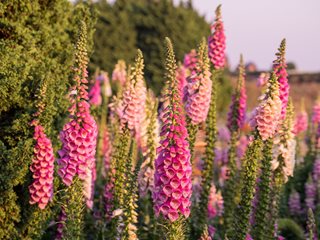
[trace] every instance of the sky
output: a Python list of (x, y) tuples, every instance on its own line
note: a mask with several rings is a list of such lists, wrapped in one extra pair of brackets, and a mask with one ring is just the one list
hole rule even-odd
[[(260, 70), (269, 69), (275, 56), (274, 55), (278, 48), (282, 39), (286, 37), (287, 45), (287, 62), (294, 62), (300, 71), (320, 72), (320, 0), (214, 0), (193, 0), (194, 7), (211, 23), (214, 19), (215, 8), (222, 3), (222, 15), (225, 25), (225, 29), (227, 40), (227, 54), (232, 67), (235, 67), (238, 63), (240, 54), (242, 53), (246, 62), (254, 62)], [(179, 2), (179, 0), (174, 1)]]

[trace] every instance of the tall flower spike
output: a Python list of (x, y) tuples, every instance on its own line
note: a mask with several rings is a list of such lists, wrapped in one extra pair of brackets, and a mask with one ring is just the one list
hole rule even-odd
[(247, 98), (245, 86), (245, 71), (243, 57), (241, 54), (240, 59), (239, 70), (239, 74), (237, 86), (236, 90), (232, 97), (232, 101), (228, 115), (228, 121), (227, 125), (230, 131), (236, 131), (242, 127), (244, 123), (246, 116), (245, 117), (246, 109), (246, 100)]
[(289, 196), (289, 200), (288, 202), (290, 214), (295, 216), (299, 216), (302, 212), (301, 204), (300, 195), (297, 191), (294, 190)]
[(126, 64), (124, 60), (118, 60), (117, 64), (116, 64), (112, 74), (112, 81), (115, 82), (119, 82), (121, 86), (124, 86), (126, 84), (127, 74), (126, 68)]
[(315, 126), (316, 125), (320, 123), (320, 98), (319, 96), (316, 102), (313, 107), (312, 116), (312, 122)]
[(301, 104), (301, 108), (300, 112), (297, 113), (295, 120), (294, 129), (293, 131), (295, 135), (298, 135), (303, 132), (307, 130), (308, 124), (308, 115), (306, 111), (305, 112), (304, 102), (302, 98)]
[(275, 73), (272, 73), (268, 83), (268, 87), (265, 92), (260, 98), (260, 104), (256, 109), (256, 113), (255, 120), (256, 126), (262, 139), (265, 140), (274, 136), (278, 127), (280, 122), (281, 112), (281, 101), (279, 97), (279, 89)]
[(76, 45), (74, 73), (74, 84), (71, 89), (70, 98), (72, 106), (69, 108), (70, 114), (70, 121), (64, 125), (63, 129), (60, 133), (60, 139), (62, 142), (62, 149), (58, 151), (60, 157), (58, 161), (59, 168), (58, 173), (62, 179), (63, 183), (69, 186), (71, 185), (75, 176), (78, 175), (84, 184), (83, 193), (87, 201), (88, 206), (91, 207), (92, 190), (91, 186), (94, 179), (93, 173), (95, 164), (96, 143), (97, 135), (97, 126), (95, 120), (90, 114), (90, 106), (88, 102), (87, 83), (88, 72), (87, 71), (88, 58), (86, 49), (87, 45), (87, 41), (86, 37), (87, 31), (86, 25), (82, 21), (79, 38)]
[(182, 65), (178, 65), (180, 66), (178, 67), (176, 72), (177, 76), (176, 77), (178, 81), (179, 85), (179, 88), (178, 86), (180, 93), (181, 91), (181, 99), (183, 99), (183, 96), (184, 90), (187, 84), (187, 68)]
[(46, 82), (40, 85), (39, 93), (37, 94), (36, 105), (37, 111), (34, 115), (35, 119), (31, 123), (34, 127), (34, 139), (36, 142), (33, 150), (34, 154), (30, 168), (32, 173), (33, 181), (29, 188), (30, 197), (29, 204), (38, 204), (40, 209), (44, 209), (48, 203), (52, 199), (53, 193), (53, 184), (54, 162), (54, 157), (52, 144), (50, 139), (45, 135), (44, 127), (40, 125), (38, 118), (44, 109), (45, 108), (44, 99), (47, 88)]
[(193, 125), (197, 125), (205, 121), (208, 113), (211, 95), (212, 82), (210, 78), (211, 76), (209, 61), (208, 56), (208, 50), (207, 45), (205, 39), (203, 39), (199, 47), (198, 54), (198, 59), (196, 67), (196, 73), (188, 78), (188, 83), (186, 87), (185, 103), (185, 107), (187, 115), (190, 119)]
[(219, 5), (216, 10), (216, 18), (214, 23), (211, 27), (211, 37), (210, 35), (208, 39), (209, 53), (209, 57), (215, 69), (220, 69), (224, 68), (225, 64), (225, 57), (226, 39), (224, 31), (224, 25), (221, 18), (221, 5)]
[(286, 39), (283, 39), (278, 50), (278, 53), (276, 53), (277, 58), (273, 63), (273, 70), (278, 80), (280, 97), (282, 103), (281, 114), (281, 118), (285, 120), (286, 111), (289, 95), (289, 91), (288, 76), (286, 68), (287, 68), (285, 56), (286, 46)]
[[(160, 146), (157, 150), (158, 156), (155, 162), (155, 186), (153, 194), (154, 203), (154, 207), (156, 215), (161, 215), (172, 222), (176, 222), (181, 215), (187, 218), (190, 213), (190, 201), (192, 184), (191, 183), (191, 175), (192, 171), (190, 161), (190, 153), (187, 139), (188, 137), (185, 120), (182, 110), (182, 103), (178, 91), (178, 83), (176, 77), (176, 62), (171, 41), (166, 37), (166, 68), (167, 90), (165, 94), (165, 99), (169, 104), (166, 108), (162, 109), (162, 121)], [(169, 226), (179, 228), (176, 224), (169, 224)]]
[(123, 98), (117, 111), (118, 111), (122, 129), (126, 127), (133, 132), (136, 137), (139, 137), (141, 132), (141, 124), (145, 114), (146, 90), (144, 81), (143, 74), (144, 65), (142, 52), (138, 49), (137, 53), (134, 66), (132, 67), (130, 77), (130, 82), (128, 82), (125, 89), (123, 93)]

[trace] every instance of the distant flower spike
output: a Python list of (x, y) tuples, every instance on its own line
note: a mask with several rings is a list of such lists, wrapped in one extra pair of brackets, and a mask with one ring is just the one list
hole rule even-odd
[(191, 177), (192, 171), (190, 161), (190, 156), (189, 145), (187, 140), (188, 136), (185, 120), (183, 115), (181, 99), (178, 92), (178, 83), (176, 77), (176, 62), (171, 41), (166, 37), (166, 68), (167, 90), (165, 94), (166, 100), (170, 103), (167, 107), (163, 109), (162, 118), (163, 121), (160, 135), (161, 137), (160, 146), (157, 151), (158, 155), (155, 164), (155, 186), (153, 194), (154, 203), (154, 207), (156, 215), (161, 215), (172, 222), (177, 221), (181, 215), (187, 218), (190, 213), (190, 201), (192, 184), (191, 183)]
[(188, 71), (189, 69), (189, 76), (195, 74), (195, 71), (197, 63), (197, 53), (195, 49), (192, 49), (189, 53), (185, 54), (184, 59), (183, 67), (184, 66)]
[(230, 131), (236, 131), (242, 127), (244, 123), (246, 116), (246, 100), (247, 98), (245, 86), (245, 71), (243, 59), (242, 54), (240, 58), (239, 71), (239, 75), (237, 87), (236, 91), (233, 95), (232, 97), (232, 101), (228, 115), (228, 121), (227, 125)]
[(212, 36), (209, 36), (208, 42), (209, 50), (209, 57), (215, 69), (220, 69), (224, 68), (225, 64), (225, 57), (226, 39), (224, 31), (224, 25), (221, 18), (221, 5), (219, 5), (216, 10), (216, 18), (215, 22), (211, 27)]
[(97, 78), (94, 83), (89, 92), (89, 100), (90, 104), (97, 106), (100, 106), (102, 102), (101, 90), (99, 78)]
[(112, 81), (117, 82), (119, 82), (121, 86), (124, 86), (126, 83), (127, 76), (126, 65), (125, 61), (121, 60), (118, 60), (117, 64), (116, 64), (112, 74)]
[(294, 129), (293, 131), (295, 135), (298, 135), (303, 132), (307, 130), (308, 124), (308, 115), (305, 109), (303, 101), (301, 103), (301, 108), (300, 112), (297, 113), (295, 120)]

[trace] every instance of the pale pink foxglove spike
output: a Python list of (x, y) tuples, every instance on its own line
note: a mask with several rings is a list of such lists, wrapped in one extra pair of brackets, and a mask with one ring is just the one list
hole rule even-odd
[(110, 80), (107, 72), (102, 71), (100, 74), (100, 75), (97, 76), (97, 80), (98, 80), (103, 84), (104, 92), (102, 90), (101, 92), (106, 95), (104, 96), (111, 97), (112, 95), (112, 91), (110, 83)]
[(96, 106), (100, 106), (102, 102), (101, 89), (100, 82), (97, 78), (95, 81), (95, 82), (91, 88), (89, 92), (89, 100), (90, 104)]
[(269, 80), (267, 89), (263, 95), (259, 98), (260, 102), (258, 107), (256, 109), (256, 115), (254, 119), (255, 121), (256, 127), (263, 141), (273, 137), (278, 129), (280, 123), (281, 115), (281, 111), (282, 103), (279, 96), (279, 91), (278, 84), (276, 78), (274, 74), (272, 74)]
[(132, 69), (130, 77), (130, 82), (128, 82), (123, 93), (123, 96), (117, 109), (119, 116), (122, 129), (127, 128), (131, 131), (138, 141), (139, 146), (140, 145), (141, 129), (141, 125), (145, 115), (145, 107), (147, 94), (146, 87), (144, 82), (143, 71), (144, 66), (142, 53), (139, 49), (136, 57), (134, 66)]
[(40, 209), (44, 209), (48, 203), (52, 199), (53, 193), (53, 184), (54, 162), (54, 156), (53, 151), (52, 144), (49, 138), (45, 135), (44, 128), (40, 125), (35, 125), (34, 136), (36, 143), (33, 150), (34, 154), (31, 165), (30, 169), (33, 174), (33, 183), (29, 186), (30, 200), (29, 199), (30, 204), (37, 204)]
[(296, 115), (294, 129), (293, 131), (295, 135), (298, 135), (303, 132), (307, 130), (308, 126), (308, 115), (305, 111), (301, 111)]
[(211, 36), (209, 36), (208, 41), (209, 53), (209, 57), (215, 69), (223, 69), (225, 66), (226, 59), (225, 55), (226, 43), (226, 39), (224, 31), (224, 25), (221, 18), (221, 5), (219, 5), (216, 10), (216, 18), (214, 23), (211, 27)]
[(185, 93), (184, 92), (185, 88), (187, 84), (187, 68), (182, 65), (180, 65), (176, 71), (176, 77), (178, 81), (179, 85), (179, 90), (181, 95), (181, 99), (183, 99)]
[(276, 54), (277, 58), (273, 63), (273, 70), (276, 75), (277, 79), (278, 79), (279, 87), (280, 98), (282, 103), (281, 116), (282, 119), (285, 119), (286, 111), (287, 106), (289, 97), (289, 89), (288, 76), (286, 68), (287, 68), (285, 56), (286, 45), (286, 41), (287, 40), (283, 39), (278, 50), (278, 53)]
[(208, 112), (211, 98), (211, 93), (212, 85), (210, 68), (208, 56), (207, 51), (208, 51), (207, 46), (205, 40), (203, 40), (199, 48), (198, 55), (198, 59), (196, 67), (195, 72), (192, 76), (188, 77), (184, 99), (185, 101), (185, 109), (188, 116), (191, 120), (192, 124), (197, 125), (205, 121), (207, 117)]
[(223, 126), (219, 127), (218, 133), (218, 137), (219, 141), (221, 141), (227, 143), (230, 141), (231, 134), (230, 133), (229, 129), (226, 127)]
[(121, 60), (118, 60), (117, 64), (116, 64), (112, 74), (112, 81), (115, 82), (119, 82), (121, 86), (124, 86), (126, 83), (127, 76), (126, 65), (125, 61)]

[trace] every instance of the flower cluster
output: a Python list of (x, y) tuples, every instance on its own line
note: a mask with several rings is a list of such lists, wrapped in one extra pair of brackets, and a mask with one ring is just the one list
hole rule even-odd
[(60, 139), (62, 143), (62, 149), (58, 151), (60, 157), (58, 161), (59, 168), (58, 173), (65, 185), (70, 186), (75, 175), (78, 175), (80, 179), (84, 181), (84, 187), (83, 192), (89, 207), (91, 206), (92, 190), (92, 185), (95, 177), (94, 174), (96, 146), (97, 132), (97, 125), (94, 119), (90, 114), (90, 106), (88, 102), (87, 83), (88, 72), (86, 68), (88, 63), (88, 59), (86, 49), (86, 25), (83, 23), (81, 32), (76, 47), (76, 65), (74, 69), (74, 80), (75, 84), (71, 90), (71, 101), (72, 105), (69, 109), (70, 113), (70, 121), (64, 125), (63, 129), (60, 133)]
[(119, 82), (121, 86), (124, 86), (126, 84), (127, 74), (126, 69), (126, 65), (125, 61), (121, 60), (118, 60), (117, 64), (116, 64), (112, 74), (112, 81), (117, 82)]
[(278, 127), (280, 122), (281, 112), (281, 101), (279, 97), (278, 82), (277, 84), (276, 78), (274, 74), (272, 74), (269, 80), (267, 89), (263, 96), (260, 97), (260, 105), (256, 108), (255, 123), (261, 137), (263, 141), (274, 136)]
[(270, 79), (270, 74), (265, 72), (262, 72), (259, 76), (257, 80), (257, 85), (258, 87), (262, 87), (266, 85), (268, 81), (269, 77)]
[(287, 40), (283, 39), (280, 45), (279, 52), (275, 55), (277, 55), (277, 59), (273, 62), (273, 70), (276, 75), (277, 79), (278, 79), (279, 87), (280, 98), (282, 103), (281, 115), (282, 119), (284, 119), (286, 114), (286, 110), (289, 96), (289, 91), (288, 76), (286, 68), (287, 67), (285, 57), (285, 53), (286, 41)]
[(319, 124), (320, 122), (320, 100), (317, 100), (314, 106), (313, 105), (312, 118), (312, 123), (315, 124)]
[(34, 156), (32, 160), (32, 164), (30, 168), (33, 174), (33, 183), (29, 186), (30, 198), (30, 204), (38, 204), (40, 209), (44, 209), (53, 195), (53, 184), (54, 162), (54, 157), (52, 145), (50, 139), (46, 135), (42, 126), (35, 124), (34, 138), (36, 142), (34, 149)]
[(210, 101), (211, 97), (212, 83), (211, 78), (210, 80), (211, 75), (206, 42), (203, 40), (199, 47), (198, 56), (198, 60), (196, 65), (195, 74), (189, 77), (186, 89), (184, 98), (185, 102), (185, 106), (186, 112), (191, 121), (192, 124), (197, 125), (205, 121), (209, 110)]
[(191, 175), (192, 171), (190, 161), (190, 153), (188, 141), (187, 142), (188, 135), (186, 127), (186, 123), (183, 115), (181, 99), (178, 92), (178, 85), (175, 72), (177, 67), (176, 68), (175, 58), (172, 45), (170, 40), (166, 37), (167, 50), (166, 67), (167, 73), (166, 77), (168, 80), (167, 87), (166, 100), (171, 104), (162, 110), (162, 125), (160, 134), (161, 138), (159, 147), (157, 150), (158, 156), (155, 162), (155, 167), (156, 171), (154, 177), (155, 185), (153, 193), (154, 207), (156, 215), (162, 214), (167, 219), (173, 222), (177, 220), (181, 214), (188, 218), (190, 211), (190, 199), (192, 191)]
[(224, 25), (221, 18), (221, 6), (220, 4), (216, 10), (216, 18), (215, 22), (211, 27), (212, 36), (209, 36), (208, 42), (209, 48), (209, 57), (215, 69), (220, 69), (224, 68), (225, 64), (225, 54), (226, 42), (225, 44), (226, 38), (224, 32)]
[(176, 77), (178, 81), (179, 85), (178, 87), (181, 93), (181, 98), (182, 100), (184, 96), (184, 92), (186, 85), (187, 87), (187, 68), (182, 65), (181, 65), (177, 68), (176, 73)]
[(307, 208), (312, 208), (310, 209), (315, 210), (315, 203), (317, 192), (317, 187), (313, 180), (310, 178), (308, 182), (305, 185), (305, 203)]
[(217, 191), (215, 186), (213, 184), (210, 190), (208, 205), (208, 216), (209, 218), (213, 218), (219, 216), (221, 216), (223, 212), (223, 202), (224, 202), (220, 191)]

